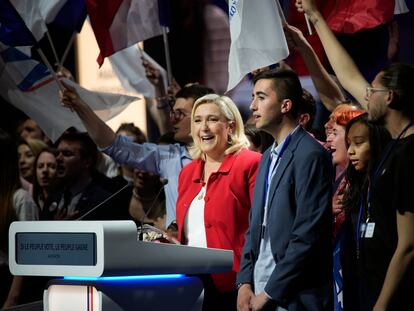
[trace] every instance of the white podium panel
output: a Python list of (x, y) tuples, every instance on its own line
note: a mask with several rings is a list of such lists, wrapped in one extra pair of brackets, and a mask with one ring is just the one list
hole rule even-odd
[(137, 229), (135, 223), (130, 221), (21, 221), (12, 223), (9, 232), (9, 264), (11, 273), (15, 275), (60, 276), (91, 276), (95, 277), (115, 275), (166, 274), (204, 274), (230, 271), (233, 263), (233, 251), (192, 247), (181, 245), (137, 241)]
[(45, 311), (84, 310), (118, 311), (125, 310), (201, 310), (203, 282), (194, 275), (227, 272), (231, 271), (233, 263), (233, 252), (226, 250), (201, 248), (178, 245), (138, 241), (137, 227), (133, 221), (39, 221), (25, 222), (13, 222), (9, 231), (9, 265), (11, 273), (15, 275), (64, 277), (66, 278), (52, 280), (45, 291), (43, 303)]

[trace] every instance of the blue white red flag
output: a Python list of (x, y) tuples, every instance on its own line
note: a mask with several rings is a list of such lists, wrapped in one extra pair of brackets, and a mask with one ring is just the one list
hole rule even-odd
[[(59, 88), (57, 84), (52, 76), (45, 66), (25, 55), (14, 47), (8, 47), (0, 43), (0, 92), (0, 96), (30, 117), (35, 120), (45, 133), (54, 143), (66, 129), (73, 126), (81, 131), (85, 131), (83, 124), (76, 114), (72, 112), (67, 108), (63, 107), (58, 96)], [(80, 96), (95, 112), (102, 119), (106, 121), (120, 113), (132, 102), (137, 100), (137, 98), (123, 95), (99, 92), (92, 92), (81, 87), (77, 84), (67, 79), (63, 79), (67, 84), (71, 85), (76, 89)]]
[(85, 0), (38, 0), (34, 1), (30, 0), (0, 0), (0, 41), (9, 46), (31, 46), (35, 45), (37, 41), (41, 40), (44, 35), (48, 30), (47, 25), (53, 23), (58, 25), (63, 28), (79, 32), (86, 17), (86, 5)]
[(0, 0), (0, 41), (9, 46), (28, 46), (35, 45), (37, 41), (33, 34), (26, 25), (24, 21), (12, 3), (8, 0)]
[(61, 2), (60, 9), (57, 13), (50, 11), (50, 13), (45, 16), (45, 20), (47, 24), (55, 24), (65, 29), (80, 32), (87, 15), (86, 4), (85, 0), (58, 0)]
[(88, 13), (93, 30), (100, 50), (100, 54), (97, 61), (101, 66), (104, 58), (132, 45), (139, 42), (162, 34), (162, 28), (159, 21), (158, 0), (86, 0)]

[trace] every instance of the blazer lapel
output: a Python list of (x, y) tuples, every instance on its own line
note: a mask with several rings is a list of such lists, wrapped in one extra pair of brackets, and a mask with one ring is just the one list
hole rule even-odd
[(296, 150), (298, 144), (301, 139), (306, 133), (300, 126), (293, 134), (290, 142), (283, 154), (274, 176), (273, 176), (271, 184), (269, 188), (269, 208), (271, 208), (273, 199), (275, 192), (279, 185), (281, 179), (292, 160), (294, 154), (295, 148)]
[(256, 178), (255, 183), (253, 198), (252, 209), (252, 218), (261, 224), (263, 220), (264, 213), (265, 195), (265, 183), (267, 176), (267, 171), (269, 163), (270, 153), (270, 148), (264, 152), (261, 159)]
[(275, 192), (280, 182), (280, 181), (291, 161), (293, 156), (293, 154), (290, 149), (286, 149), (281, 159), (274, 176), (273, 176), (270, 187), (269, 188), (269, 205), (271, 208), (272, 204), (272, 200)]

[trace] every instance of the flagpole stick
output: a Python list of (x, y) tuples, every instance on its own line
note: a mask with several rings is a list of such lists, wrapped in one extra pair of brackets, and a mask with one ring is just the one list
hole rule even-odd
[(279, 1), (274, 1), (276, 2), (279, 16), (281, 18), (282, 24), (286, 24), (286, 17), (285, 19), (284, 13)]
[[(64, 91), (65, 89), (61, 82), (60, 81), (57, 75), (51, 66), (48, 60), (41, 49), (37, 47), (37, 51), (42, 60), (51, 73), (58, 86), (61, 91)], [(72, 107), (69, 107), (70, 111), (73, 112), (73, 111)]]
[(309, 19), (309, 17), (307, 13), (304, 13), (306, 23), (309, 35), (312, 35), (313, 34), (311, 26)]
[(46, 30), (46, 35), (48, 39), (50, 45), (54, 56), (55, 58), (56, 63), (59, 64), (59, 59), (54, 45), (50, 35), (48, 30), (47, 32)]
[(141, 48), (138, 43), (138, 48), (140, 55), (141, 59), (143, 59), (144, 61), (145, 57)]
[(65, 62), (68, 55), (70, 49), (72, 45), (76, 35), (76, 32), (73, 32), (71, 37), (66, 47), (62, 57), (58, 65), (57, 71), (59, 71), (63, 66)]
[(163, 36), (164, 48), (166, 60), (167, 70), (168, 85), (171, 85), (172, 81), (172, 73), (170, 56), (168, 40), (166, 28), (168, 27), (162, 26)]

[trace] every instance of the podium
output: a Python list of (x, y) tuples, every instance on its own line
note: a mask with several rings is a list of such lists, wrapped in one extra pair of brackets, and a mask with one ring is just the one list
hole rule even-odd
[(13, 275), (64, 277), (50, 281), (44, 293), (43, 302), (44, 310), (54, 311), (77, 310), (81, 311), (98, 310), (110, 311), (133, 310), (199, 310), (201, 306), (203, 284), (197, 275), (232, 271), (233, 253), (227, 250), (202, 248), (179, 245), (139, 241), (135, 223), (130, 221), (20, 221), (12, 223), (9, 232), (9, 267)]

